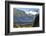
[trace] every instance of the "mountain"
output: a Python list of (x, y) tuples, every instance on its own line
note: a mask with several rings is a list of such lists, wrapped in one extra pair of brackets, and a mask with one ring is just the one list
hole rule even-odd
[(14, 22), (19, 23), (30, 23), (31, 24), (34, 20), (36, 16), (32, 15), (27, 15), (25, 12), (25, 11), (17, 9), (14, 9), (14, 17), (13, 15), (14, 19)]
[(17, 9), (14, 9), (14, 16), (19, 16), (17, 17), (25, 15), (25, 12), (21, 10)]

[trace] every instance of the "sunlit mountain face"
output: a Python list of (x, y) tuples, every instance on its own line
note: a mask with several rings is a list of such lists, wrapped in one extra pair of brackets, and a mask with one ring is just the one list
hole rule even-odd
[(34, 21), (37, 14), (39, 14), (39, 9), (37, 8), (14, 8), (13, 10), (14, 14), (13, 18), (14, 16), (14, 22), (19, 23), (30, 23), (30, 24), (34, 22), (32, 21)]

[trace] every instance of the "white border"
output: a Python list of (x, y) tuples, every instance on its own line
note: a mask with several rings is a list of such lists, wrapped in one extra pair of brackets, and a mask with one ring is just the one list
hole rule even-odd
[[(15, 4), (17, 5), (13, 4), (10, 4), (10, 32), (15, 32), (26, 31), (37, 31), (42, 30), (42, 6), (38, 6), (32, 5), (23, 5)], [(40, 10), (39, 15), (40, 13), (39, 23), (40, 27), (36, 27), (26, 28), (13, 28), (13, 8), (39, 8)]]

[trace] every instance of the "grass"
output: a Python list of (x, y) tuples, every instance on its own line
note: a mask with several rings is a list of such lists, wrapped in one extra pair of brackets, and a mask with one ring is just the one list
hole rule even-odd
[(14, 28), (19, 28), (28, 27), (32, 27), (32, 25), (14, 25)]

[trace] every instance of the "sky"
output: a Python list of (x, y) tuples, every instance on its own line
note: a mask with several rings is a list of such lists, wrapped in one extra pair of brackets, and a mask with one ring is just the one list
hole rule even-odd
[(17, 9), (28, 12), (30, 11), (35, 12), (39, 12), (39, 8), (15, 8)]
[(26, 14), (30, 14), (34, 15), (39, 14), (39, 8), (15, 8), (23, 11), (25, 11)]

